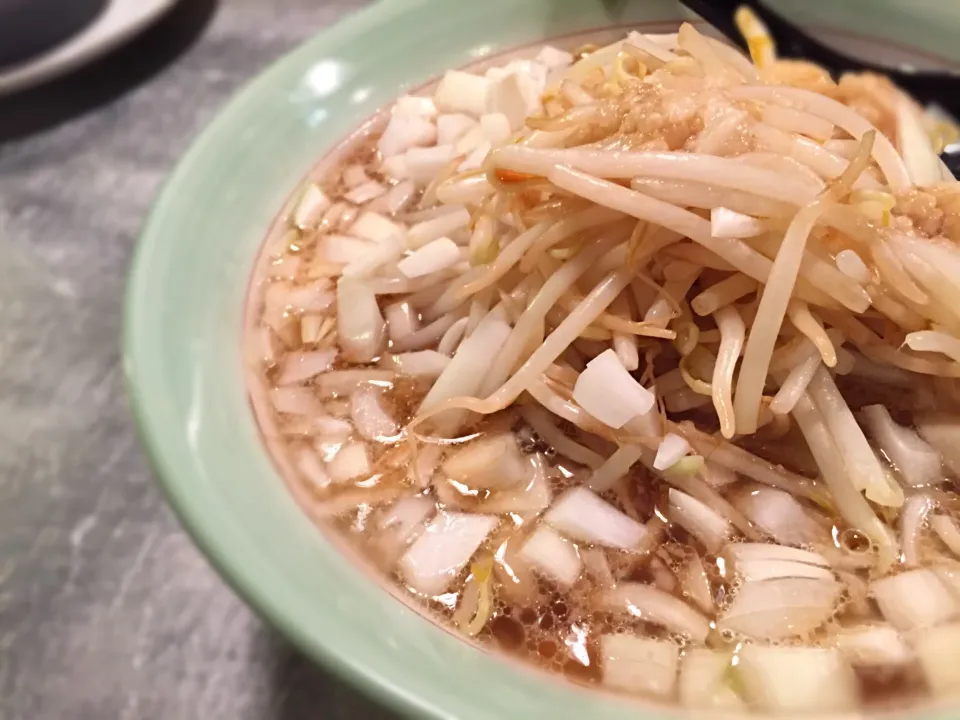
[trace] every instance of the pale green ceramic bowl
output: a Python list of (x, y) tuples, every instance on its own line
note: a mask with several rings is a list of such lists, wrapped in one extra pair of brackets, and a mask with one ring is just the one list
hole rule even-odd
[[(136, 415), (147, 447), (174, 508), (203, 551), (239, 593), (303, 651), (400, 710), (414, 716), (476, 720), (494, 718), (652, 718), (668, 714), (567, 685), (473, 649), (411, 611), (350, 565), (295, 506), (261, 445), (245, 393), (239, 352), (242, 305), (248, 278), (260, 241), (284, 200), (320, 156), (361, 121), (405, 89), (417, 85), (446, 69), (516, 46), (585, 29), (682, 18), (677, 5), (667, 0), (386, 0), (328, 30), (276, 64), (242, 92), (198, 139), (172, 176), (147, 225), (132, 270), (126, 314), (125, 365)], [(780, 2), (792, 15), (821, 26), (897, 41), (954, 60), (960, 59), (960, 4), (947, 0), (849, 0), (845, 2)]]

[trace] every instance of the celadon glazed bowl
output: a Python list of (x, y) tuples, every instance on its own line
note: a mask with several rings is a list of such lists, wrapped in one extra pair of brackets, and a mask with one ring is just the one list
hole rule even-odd
[[(647, 28), (664, 33), (684, 15), (676, 3), (664, 0), (384, 0), (329, 29), (277, 63), (240, 93), (197, 140), (168, 182), (148, 222), (133, 265), (126, 310), (125, 365), (136, 418), (162, 484), (188, 532), (236, 591), (305, 653), (396, 709), (414, 717), (472, 720), (519, 718), (591, 719), (654, 718), (670, 715), (668, 710), (566, 684), (466, 644), (396, 600), (340, 554), (294, 502), (262, 446), (245, 391), (240, 348), (244, 296), (258, 247), (275, 215), (309, 169), (337, 142), (392, 98), (442, 72), (518, 46), (592, 29), (653, 23)], [(772, 3), (790, 16), (826, 30), (847, 47), (883, 48), (886, 58), (903, 59), (903, 46), (920, 49), (914, 60), (960, 62), (960, 4), (954, 0), (825, 0)], [(958, 712), (925, 711), (923, 717), (950, 717)]]

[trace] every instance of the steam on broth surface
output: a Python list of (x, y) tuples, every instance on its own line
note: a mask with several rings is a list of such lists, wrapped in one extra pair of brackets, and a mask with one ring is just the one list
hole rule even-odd
[(935, 154), (956, 130), (935, 121), (882, 77), (846, 76), (837, 83), (812, 64), (777, 59), (762, 28), (745, 16), (753, 62), (687, 24), (669, 36), (633, 33), (611, 45), (570, 53), (550, 47), (482, 73), (448, 71), (432, 94), (399, 98), (380, 132), (361, 143), (334, 171), (303, 189), (265, 248), (251, 295), (247, 343), (251, 393), (259, 420), (291, 487), (309, 513), (349, 539), (401, 591), (458, 632), (581, 682), (689, 707), (825, 713), (960, 694), (960, 496), (960, 424), (956, 381), (960, 366), (960, 188)]

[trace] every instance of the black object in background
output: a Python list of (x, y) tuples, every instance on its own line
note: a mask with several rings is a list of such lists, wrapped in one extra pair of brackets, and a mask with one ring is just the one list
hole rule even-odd
[(108, 0), (0, 0), (0, 71), (23, 64), (44, 54), (78, 34), (95, 20), (105, 8)]

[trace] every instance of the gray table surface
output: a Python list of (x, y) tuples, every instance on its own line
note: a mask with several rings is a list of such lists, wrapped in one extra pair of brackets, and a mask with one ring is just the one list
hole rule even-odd
[(124, 390), (119, 344), (125, 276), (137, 235), (161, 184), (194, 136), (241, 85), (289, 49), (364, 2), (359, 0), (230, 0), (218, 3), (184, 0), (185, 7), (126, 50), (57, 85), (0, 102), (0, 720), (222, 719), (389, 718), (394, 717), (308, 663), (243, 605), (208, 566), (165, 505), (136, 438)]

